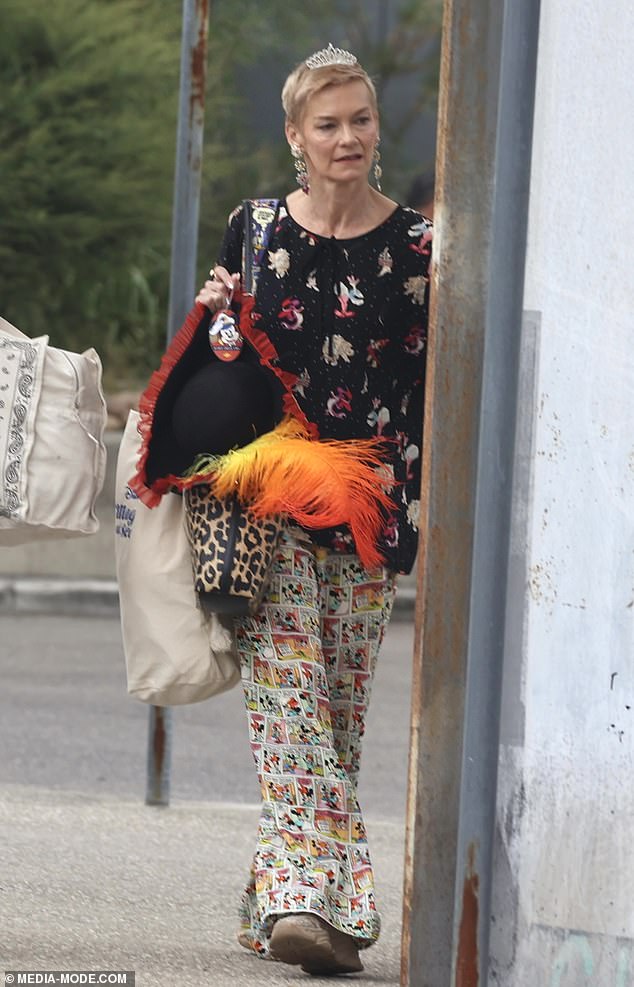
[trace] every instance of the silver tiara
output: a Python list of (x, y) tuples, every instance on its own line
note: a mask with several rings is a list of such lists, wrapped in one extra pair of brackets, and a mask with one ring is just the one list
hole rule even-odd
[(305, 60), (306, 66), (310, 69), (314, 69), (336, 64), (353, 65), (357, 63), (357, 58), (350, 52), (334, 46), (331, 42), (327, 47), (315, 53)]

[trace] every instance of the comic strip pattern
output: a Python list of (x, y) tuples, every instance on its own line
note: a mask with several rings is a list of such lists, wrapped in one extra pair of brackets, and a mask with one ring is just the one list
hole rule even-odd
[(259, 777), (263, 801), (256, 851), (241, 910), (242, 927), (257, 952), (266, 956), (273, 922), (280, 913), (306, 911), (316, 913), (340, 930), (358, 938), (360, 945), (370, 945), (379, 935), (380, 921), (374, 898), (374, 881), (365, 828), (356, 793), (362, 739), (376, 659), (393, 602), (394, 578), (382, 568), (365, 571), (356, 556), (331, 554), (287, 534), (276, 556), (267, 595), (256, 615), (237, 621), (237, 641), (249, 720), (250, 741)]

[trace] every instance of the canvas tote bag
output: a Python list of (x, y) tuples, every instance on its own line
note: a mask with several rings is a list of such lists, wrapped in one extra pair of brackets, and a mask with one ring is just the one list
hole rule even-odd
[(139, 414), (133, 410), (129, 416), (120, 447), (116, 469), (115, 550), (123, 638), (129, 693), (139, 700), (161, 706), (198, 702), (229, 689), (240, 680), (240, 671), (234, 647), (232, 620), (223, 621), (216, 614), (206, 615), (198, 606), (193, 581), (191, 551), (185, 527), (183, 497), (173, 493), (164, 494), (159, 505), (151, 510), (129, 489), (128, 480), (135, 471), (141, 440), (138, 430)]
[(0, 316), (0, 547), (37, 540), (91, 534), (99, 528), (94, 504), (105, 480), (106, 453), (103, 437), (107, 414), (101, 385), (102, 367), (94, 348), (78, 354), (48, 346), (48, 335), (30, 339)]

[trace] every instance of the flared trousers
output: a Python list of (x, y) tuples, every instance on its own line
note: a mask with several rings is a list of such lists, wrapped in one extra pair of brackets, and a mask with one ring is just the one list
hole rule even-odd
[(253, 862), (240, 910), (242, 931), (256, 953), (266, 958), (273, 924), (281, 914), (305, 912), (316, 914), (341, 931), (354, 936), (360, 948), (372, 944), (380, 933), (380, 919), (375, 900), (373, 868), (357, 792), (362, 740), (376, 659), (393, 606), (395, 576), (382, 567), (366, 571), (356, 555), (337, 554), (314, 546), (303, 532), (286, 531), (275, 557), (267, 591), (256, 615), (237, 620), (236, 631), (252, 750), (262, 793), (262, 807)]

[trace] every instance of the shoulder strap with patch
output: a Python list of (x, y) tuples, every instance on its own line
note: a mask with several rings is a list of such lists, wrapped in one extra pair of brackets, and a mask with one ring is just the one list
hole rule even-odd
[(262, 262), (279, 210), (279, 199), (250, 199), (243, 202), (244, 220), (243, 263), (243, 283), (246, 291), (254, 294)]

